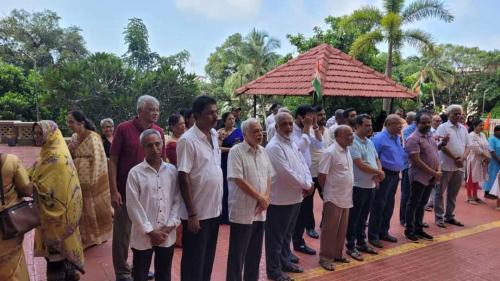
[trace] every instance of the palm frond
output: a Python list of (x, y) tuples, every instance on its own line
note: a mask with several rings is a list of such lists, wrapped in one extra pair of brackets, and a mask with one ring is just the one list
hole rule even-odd
[(415, 29), (411, 29), (413, 30), (407, 30), (403, 32), (403, 37), (402, 39), (409, 45), (417, 48), (423, 52), (434, 49), (434, 43), (433, 43), (431, 35), (421, 30)]
[(343, 25), (354, 25), (369, 26), (373, 27), (379, 24), (381, 19), (382, 19), (383, 15), (382, 11), (376, 7), (372, 6), (365, 6), (360, 9), (356, 10), (349, 16), (343, 19)]
[(417, 0), (408, 5), (402, 14), (403, 21), (406, 23), (411, 23), (422, 19), (431, 17), (436, 18), (449, 22), (453, 21), (454, 17), (449, 10), (445, 8), (443, 2), (436, 0)]
[(384, 0), (383, 3), (383, 5), (385, 9), (387, 12), (400, 13), (404, 4), (404, 0)]
[(378, 29), (371, 32), (363, 34), (356, 39), (351, 46), (351, 49), (349, 54), (354, 57), (356, 57), (368, 48), (384, 40), (384, 37), (381, 30), (379, 29)]

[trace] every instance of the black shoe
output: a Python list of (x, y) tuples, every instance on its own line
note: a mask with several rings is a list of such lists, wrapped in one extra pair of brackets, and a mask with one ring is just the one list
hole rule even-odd
[(407, 239), (414, 242), (418, 241), (418, 237), (412, 232), (411, 231), (407, 231), (405, 230), (404, 234)]
[(493, 200), (498, 198), (497, 196), (487, 193), (485, 193), (484, 198), (488, 199), (492, 199)]
[(433, 236), (430, 235), (423, 231), (420, 231), (414, 234), (417, 234), (415, 235), (426, 240), (433, 240)]
[(369, 243), (378, 248), (384, 248), (384, 246), (381, 242), (380, 240), (369, 240)]
[(309, 255), (316, 255), (316, 251), (313, 249), (309, 247), (305, 244), (303, 244), (299, 246), (294, 246), (294, 250), (298, 252), (300, 252)]
[(290, 265), (283, 266), (282, 270), (285, 272), (296, 273), (302, 273), (305, 271), (300, 267), (292, 264), (288, 264)]
[(299, 259), (295, 254), (294, 256), (293, 252), (289, 258), (289, 261), (292, 263), (297, 264), (299, 263)]
[(388, 235), (385, 235), (381, 237), (380, 236), (380, 240), (381, 240), (393, 243), (397, 243), (398, 239), (393, 236), (390, 235), (390, 234), (386, 234)]
[(442, 221), (440, 220), (435, 222), (438, 227), (442, 228), (446, 228), (446, 224)]
[(371, 247), (366, 244), (365, 245), (357, 246), (356, 249), (361, 252), (376, 255), (378, 255), (378, 251), (375, 249)]
[(423, 228), (429, 228), (429, 224), (428, 224), (424, 222), (425, 223), (423, 223), (420, 225), (419, 226)]
[(346, 251), (346, 255), (347, 254), (353, 258), (353, 259), (358, 261), (362, 261), (364, 260), (360, 252), (356, 249), (351, 249), (353, 250), (347, 249)]
[(457, 220), (455, 219), (448, 219), (444, 221), (446, 223), (461, 227), (462, 227), (465, 225), (463, 224)]
[(319, 233), (317, 232), (313, 229), (308, 229), (306, 232), (308, 236), (314, 239), (318, 239), (319, 237)]
[(277, 277), (272, 277), (268, 276), (268, 279), (274, 281), (292, 281), (294, 280), (287, 275), (285, 274), (282, 275)]

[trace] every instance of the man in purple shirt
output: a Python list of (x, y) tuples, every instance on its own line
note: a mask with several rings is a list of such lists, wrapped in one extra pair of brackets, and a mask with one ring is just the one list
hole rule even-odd
[[(131, 224), (127, 211), (125, 203), (126, 183), (129, 171), (136, 165), (142, 162), (145, 156), (140, 140), (140, 134), (145, 130), (151, 128), (157, 130), (165, 143), (163, 130), (155, 124), (160, 116), (159, 103), (157, 99), (148, 95), (142, 95), (137, 102), (137, 110), (138, 116), (131, 120), (120, 123), (115, 130), (113, 142), (110, 150), (109, 173), (110, 188), (112, 205), (114, 209), (112, 249), (112, 253), (113, 263), (116, 279), (122, 281), (131, 281), (131, 269), (127, 261), (130, 240)], [(166, 159), (166, 152), (163, 146), (162, 153), (162, 158)]]
[(405, 236), (411, 241), (416, 241), (420, 238), (432, 241), (433, 237), (423, 231), (423, 220), (425, 207), (434, 186), (440, 180), (441, 176), (438, 154), (438, 147), (436, 142), (430, 132), (432, 116), (432, 113), (428, 111), (421, 111), (416, 116), (417, 131), (410, 135), (406, 141), (405, 148), (409, 156), (410, 165), (409, 168), (410, 192), (406, 212), (406, 225)]

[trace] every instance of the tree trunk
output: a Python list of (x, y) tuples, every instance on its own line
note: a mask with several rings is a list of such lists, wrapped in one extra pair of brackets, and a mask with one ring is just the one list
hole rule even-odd
[[(393, 52), (393, 46), (391, 41), (389, 39), (388, 50), (388, 54), (386, 62), (385, 73), (386, 76), (390, 78), (392, 77), (392, 69), (393, 65), (392, 58), (393, 60), (393, 55), (392, 50)], [(383, 101), (383, 110), (390, 114), (392, 109), (392, 98), (384, 98)]]
[(431, 86), (431, 92), (433, 103), (433, 108), (435, 112), (437, 109), (436, 99), (435, 98), (434, 90)]

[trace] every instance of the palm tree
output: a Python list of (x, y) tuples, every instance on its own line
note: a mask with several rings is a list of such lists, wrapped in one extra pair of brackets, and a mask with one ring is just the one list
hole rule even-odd
[[(242, 63), (237, 66), (237, 71), (227, 78), (224, 83), (224, 91), (227, 93), (233, 93), (235, 89), (246, 83), (255, 79), (264, 74), (276, 66), (279, 56), (274, 51), (280, 47), (280, 41), (270, 36), (265, 31), (259, 31), (254, 28), (245, 38), (239, 49), (239, 53)], [(254, 115), (256, 115), (256, 99), (254, 95)]]
[[(364, 7), (353, 12), (354, 13), (345, 20), (347, 24), (364, 25), (372, 26), (371, 31), (360, 36), (354, 41), (351, 47), (350, 53), (353, 57), (357, 56), (369, 47), (373, 47), (377, 43), (384, 42), (388, 44), (385, 72), (385, 76), (392, 77), (393, 59), (395, 52), (399, 53), (405, 44), (422, 49), (432, 49), (433, 44), (430, 34), (418, 29), (403, 29), (403, 25), (410, 24), (425, 18), (432, 17), (438, 18), (447, 22), (451, 22), (454, 18), (452, 14), (446, 9), (441, 1), (435, 0), (416, 0), (403, 9), (405, 0), (383, 0), (383, 10), (370, 6)], [(389, 112), (391, 105), (391, 99), (384, 99), (383, 107), (385, 111)]]
[(426, 51), (421, 59), (422, 66), (420, 70), (412, 75), (418, 78), (416, 82), (411, 89), (414, 90), (421, 85), (420, 84), (426, 81), (430, 82), (434, 85), (429, 89), (431, 89), (431, 93), (433, 104), (434, 109), (437, 109), (436, 96), (435, 98), (434, 88), (442, 92), (445, 88), (454, 83), (454, 77), (453, 68), (450, 67), (443, 62), (442, 53), (443, 55), (443, 49), (438, 47), (431, 50)]

